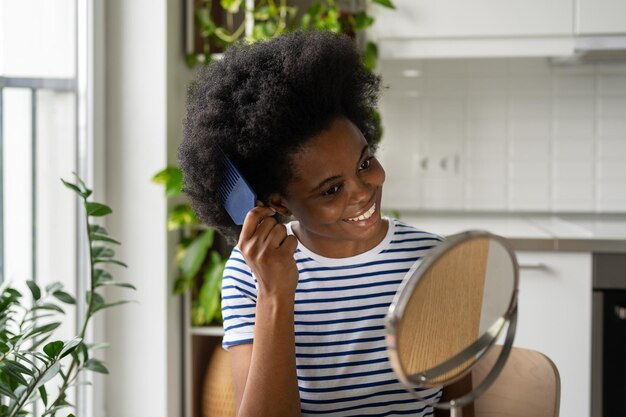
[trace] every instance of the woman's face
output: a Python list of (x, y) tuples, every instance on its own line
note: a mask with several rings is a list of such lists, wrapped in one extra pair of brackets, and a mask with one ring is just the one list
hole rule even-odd
[(387, 230), (387, 223), (381, 220), (380, 207), (385, 171), (373, 154), (361, 132), (353, 123), (343, 117), (335, 120), (328, 130), (312, 138), (292, 159), (295, 178), (288, 184), (286, 196), (281, 197), (282, 203), (299, 222), (294, 231), (300, 240), (313, 251), (321, 255), (331, 257), (342, 257), (351, 256), (365, 251), (375, 246), (384, 238)]

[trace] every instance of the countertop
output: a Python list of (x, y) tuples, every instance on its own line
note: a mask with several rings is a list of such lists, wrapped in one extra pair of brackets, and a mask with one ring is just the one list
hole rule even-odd
[(507, 238), (515, 250), (532, 251), (551, 251), (618, 252), (626, 253), (626, 214), (510, 214), (494, 213), (450, 212), (437, 213), (433, 212), (400, 212), (400, 220), (421, 229), (446, 236), (473, 229), (481, 229)]

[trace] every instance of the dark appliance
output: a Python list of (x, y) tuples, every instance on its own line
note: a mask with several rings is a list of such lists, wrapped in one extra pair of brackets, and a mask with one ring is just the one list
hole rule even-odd
[(603, 253), (593, 255), (592, 345), (592, 393), (591, 397), (592, 417), (626, 417), (626, 254), (616, 254)]

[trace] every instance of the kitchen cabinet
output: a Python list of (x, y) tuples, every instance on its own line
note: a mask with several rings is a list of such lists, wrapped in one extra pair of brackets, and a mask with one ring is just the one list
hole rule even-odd
[(576, 3), (576, 22), (575, 29), (577, 35), (607, 35), (626, 34), (626, 3), (622, 0), (578, 0)]
[(566, 36), (572, 33), (574, 6), (572, 0), (506, 0), (478, 0), (467, 2), (452, 0), (394, 0), (395, 10), (373, 5), (372, 10), (376, 20), (369, 33), (375, 38), (444, 38), (475, 37), (546, 36)]
[(552, 358), (559, 371), (561, 380), (561, 408), (560, 415), (571, 417), (590, 417), (591, 339), (592, 261), (591, 253), (579, 252), (516, 252), (520, 266), (518, 325), (514, 345), (537, 350)]

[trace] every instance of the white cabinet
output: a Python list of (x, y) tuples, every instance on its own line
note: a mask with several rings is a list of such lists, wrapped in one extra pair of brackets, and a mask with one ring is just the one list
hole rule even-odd
[(371, 10), (376, 20), (371, 30), (374, 37), (393, 38), (429, 38), (484, 37), (571, 35), (573, 30), (573, 0), (477, 0), (469, 1), (447, 0), (394, 0), (395, 10), (387, 9), (373, 4)]
[(368, 37), (378, 42), (380, 57), (385, 59), (459, 57), (560, 56), (572, 54), (574, 50), (574, 0), (478, 0), (468, 1), (446, 0), (394, 0), (395, 11), (372, 3), (370, 10), (376, 21), (368, 31)]
[(520, 269), (518, 326), (515, 341), (516, 346), (534, 349), (546, 354), (555, 362), (561, 376), (561, 416), (574, 417), (590, 417), (591, 321), (592, 275), (591, 253), (553, 252), (517, 252)]
[(576, 3), (576, 34), (583, 35), (601, 35), (626, 34), (626, 1), (622, 0), (578, 0)]

